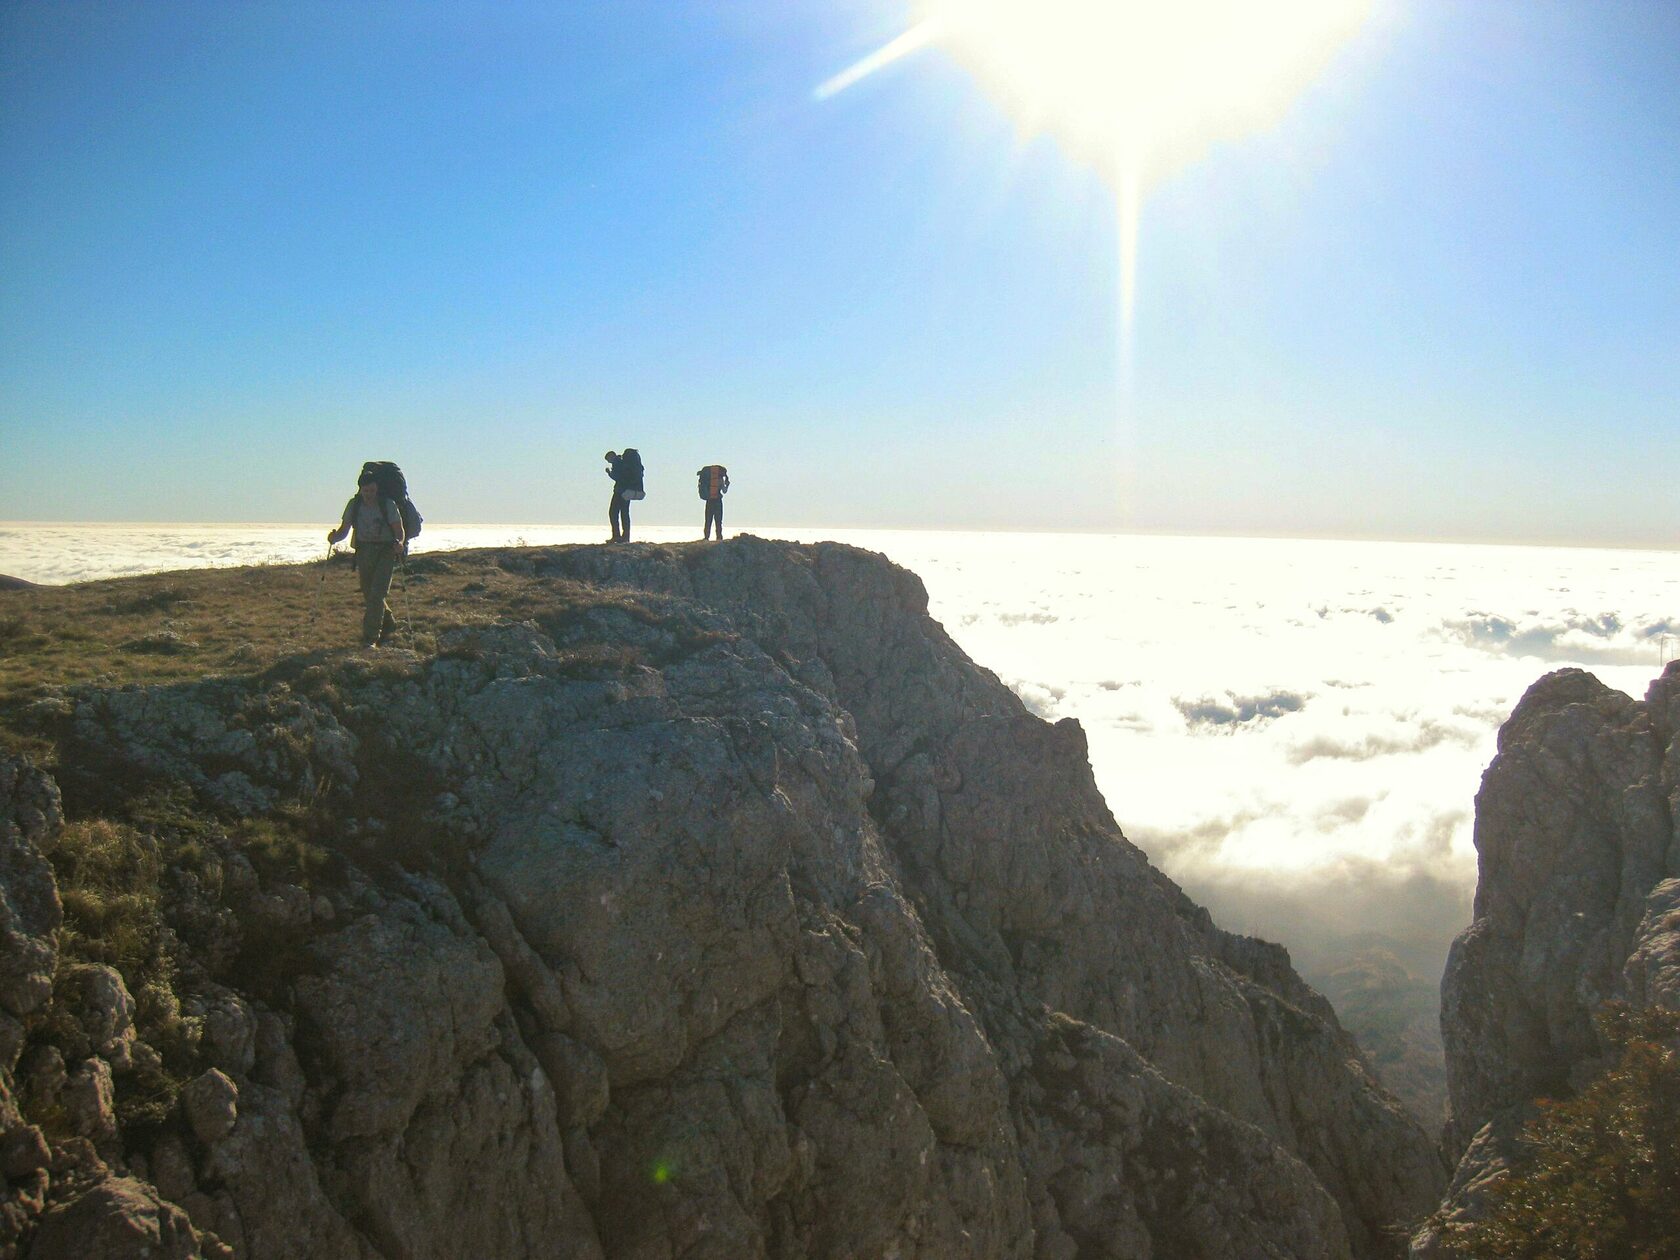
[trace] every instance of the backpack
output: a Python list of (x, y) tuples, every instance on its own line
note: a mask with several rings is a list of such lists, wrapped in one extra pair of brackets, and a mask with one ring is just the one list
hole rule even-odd
[(388, 461), (367, 461), (362, 467), (362, 475), (372, 474), (376, 479), (381, 497), (392, 500), (397, 506), (402, 519), (406, 537), (412, 539), (421, 532), (423, 518), (409, 496), (405, 477), (398, 465)]
[(619, 470), (621, 475), (616, 479), (624, 486), (638, 490), (643, 489), (644, 467), (638, 451), (634, 448), (626, 448), (621, 455)]
[(723, 465), (709, 465), (698, 470), (698, 495), (703, 500), (710, 500), (713, 496), (714, 474), (716, 481), (716, 493), (720, 495), (727, 492), (729, 485), (727, 470)]

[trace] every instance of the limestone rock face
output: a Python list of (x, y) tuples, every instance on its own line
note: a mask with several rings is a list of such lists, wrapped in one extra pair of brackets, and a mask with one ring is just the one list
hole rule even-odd
[[(1639, 703), (1576, 668), (1557, 671), (1534, 684), (1500, 732), (1497, 755), (1486, 771), (1475, 807), (1479, 878), (1473, 922), (1453, 944), (1443, 982), (1442, 1030), (1446, 1049), (1451, 1109), (1445, 1142), (1452, 1157), (1463, 1157), (1446, 1209), (1450, 1214), (1474, 1210), (1475, 1190), (1508, 1161), (1524, 1110), (1538, 1098), (1564, 1096), (1603, 1064), (1592, 1014), (1610, 998), (1680, 1008), (1680, 767), (1680, 667), (1671, 664)], [(1419, 1255), (1435, 1255), (1431, 1239), (1414, 1248)]]
[(174, 911), (188, 953), (204, 944), (189, 1003), (198, 1074), (169, 1123), (127, 1142), (123, 1155), (189, 1216), (199, 1244), (250, 1257), (852, 1258), (1318, 1257), (1387, 1256), (1440, 1196), (1446, 1174), (1429, 1140), (1368, 1074), (1357, 1048), (1277, 947), (1222, 932), (1124, 838), (1095, 788), (1079, 726), (1042, 722), (930, 621), (920, 581), (869, 553), (738, 539), (715, 547), (528, 550), (499, 557), (498, 579), (529, 584), (532, 620), (475, 623), (441, 635), (436, 653), (299, 665), (250, 681), (73, 694), (59, 754), (65, 780), (96, 801), (114, 784), (184, 783), (225, 818), (255, 818), (294, 801), (333, 811), (332, 871), (307, 885), (227, 844)]
[(44, 1133), (22, 1115), (16, 1075), (28, 1038), (24, 1019), (50, 1001), (57, 962), (57, 930), (62, 920), (62, 906), (47, 854), (54, 847), (62, 821), (60, 798), (54, 781), (26, 762), (0, 753), (0, 1174), (0, 1258), (15, 1252), (16, 1242), (43, 1208), (50, 1149)]
[(51, 869), (44, 855), (51, 850), (63, 818), (57, 786), (49, 778), (23, 761), (0, 756), (0, 1010), (11, 1016), (28, 1015), (50, 996), (57, 955), (55, 934), (63, 913)]
[(1652, 889), (1646, 900), (1646, 910), (1634, 938), (1634, 945), (1623, 971), (1624, 986), (1628, 1002), (1636, 1006), (1656, 1006), (1680, 1011), (1680, 879), (1667, 879)]

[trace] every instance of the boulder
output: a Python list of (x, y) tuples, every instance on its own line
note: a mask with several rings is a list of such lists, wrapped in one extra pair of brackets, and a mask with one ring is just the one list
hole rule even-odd
[(191, 1131), (206, 1147), (213, 1146), (233, 1130), (238, 1118), (239, 1090), (233, 1081), (219, 1069), (210, 1069), (187, 1083), (181, 1093), (181, 1105)]
[(104, 1059), (90, 1057), (69, 1076), (61, 1095), (66, 1118), (73, 1132), (96, 1143), (102, 1142), (116, 1135), (115, 1092), (111, 1067)]
[(129, 1178), (107, 1177), (68, 1201), (56, 1205), (42, 1216), (29, 1251), (30, 1260), (131, 1260), (142, 1255), (150, 1260), (199, 1260), (222, 1253), (219, 1247), (206, 1252), (203, 1241), (183, 1210), (161, 1200), (149, 1186)]

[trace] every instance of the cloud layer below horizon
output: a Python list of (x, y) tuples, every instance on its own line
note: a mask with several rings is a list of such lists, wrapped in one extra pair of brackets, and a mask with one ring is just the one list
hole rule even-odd
[(1384, 937), (1413, 968), (1438, 970), (1451, 936), (1468, 921), (1475, 881), (1474, 798), (1501, 724), (1528, 686), (1548, 670), (1578, 664), (1638, 698), (1658, 671), (1666, 635), (1680, 635), (1680, 565), (1671, 553), (1326, 541), (1017, 535), (958, 544), (928, 539), (917, 556), (904, 544), (894, 556), (925, 576), (936, 613), (971, 655), (994, 670), (1045, 718), (1078, 717), (1089, 733), (1094, 774), (1128, 836), (1229, 927), (1284, 941), (1305, 966), (1323, 966), (1363, 936)]
[[(1578, 664), (1638, 698), (1658, 671), (1665, 635), (1680, 636), (1680, 557), (1665, 552), (1282, 540), (799, 530), (758, 532), (805, 539), (828, 536), (883, 552), (924, 577), (933, 613), (963, 648), (1046, 718), (1076, 717), (1088, 732), (1095, 777), (1126, 834), (1228, 927), (1285, 942), (1305, 968), (1323, 967), (1363, 938), (1380, 938), (1417, 971), (1437, 970), (1451, 936), (1467, 922), (1475, 878), (1473, 800), (1500, 724), (1529, 685), (1547, 670)], [(0, 572), (50, 583), (177, 567), (308, 559), (326, 549), (317, 527), (0, 525)], [(482, 526), (427, 529), (424, 548), (599, 541), (594, 527)], [(658, 541), (693, 538), (692, 530), (654, 527), (641, 536)]]

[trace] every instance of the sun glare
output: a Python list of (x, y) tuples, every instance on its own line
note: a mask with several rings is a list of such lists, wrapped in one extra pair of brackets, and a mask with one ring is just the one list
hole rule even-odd
[(1087, 159), (1133, 167), (1144, 178), (1166, 165), (1194, 159), (1207, 142), (1272, 123), (1367, 17), (1371, 0), (974, 0), (929, 0), (918, 28), (929, 27), (926, 41), (944, 47), (1005, 101), (1024, 130), (1051, 132)]
[(1368, 18), (1374, 0), (920, 0), (913, 21), (901, 35), (822, 84), (815, 94), (823, 100), (924, 47), (942, 49), (976, 76), (1007, 108), (1024, 135), (1051, 134), (1069, 153), (1103, 171), (1114, 187), (1118, 235), (1119, 371), (1122, 396), (1131, 390), (1132, 331), (1141, 204), (1149, 183), (1201, 157), (1212, 144), (1272, 125)]

